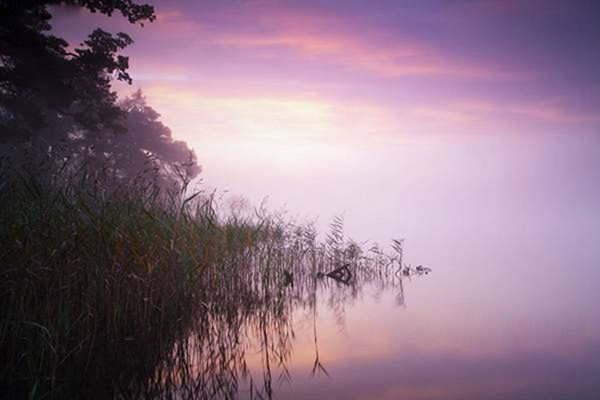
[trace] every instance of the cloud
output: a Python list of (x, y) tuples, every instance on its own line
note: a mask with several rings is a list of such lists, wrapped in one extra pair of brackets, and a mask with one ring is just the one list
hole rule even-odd
[(208, 140), (231, 141), (250, 140), (262, 143), (291, 143), (299, 145), (307, 144), (352, 142), (365, 144), (399, 139), (417, 134), (435, 134), (468, 133), (487, 134), (530, 131), (532, 127), (550, 127), (599, 122), (595, 115), (580, 113), (572, 113), (560, 102), (508, 102), (504, 103), (483, 98), (472, 98), (442, 102), (425, 101), (414, 105), (406, 104), (392, 107), (388, 104), (329, 97), (313, 93), (287, 93), (266, 91), (259, 95), (253, 92), (188, 87), (183, 83), (167, 83), (146, 86), (145, 92), (149, 100), (164, 116), (164, 120), (173, 130), (176, 136), (198, 146)]
[(494, 101), (490, 99), (476, 99), (451, 100), (444, 103), (425, 104), (420, 106), (408, 107), (398, 113), (398, 117), (414, 128), (413, 131), (428, 132), (468, 132), (477, 133), (520, 132), (524, 130), (531, 131), (532, 126), (559, 129), (565, 126), (594, 124), (600, 122), (600, 117), (593, 113), (588, 113), (570, 110), (565, 103), (557, 100), (549, 101), (512, 101), (508, 102)]
[(454, 78), (485, 80), (520, 80), (530, 78), (530, 74), (509, 68), (477, 62), (464, 57), (458, 58), (435, 49), (422, 40), (404, 38), (397, 35), (382, 34), (373, 26), (357, 26), (356, 15), (342, 17), (307, 8), (293, 10), (271, 6), (263, 8), (241, 7), (225, 11), (211, 10), (211, 20), (192, 13), (186, 14), (173, 10), (159, 10), (157, 21), (153, 29), (171, 39), (194, 40), (185, 44), (192, 52), (202, 46), (211, 46), (252, 56), (259, 50), (271, 58), (299, 58), (309, 61), (343, 66), (351, 70), (369, 73), (379, 77), (411, 77)]
[(589, 123), (600, 122), (600, 117), (595, 113), (587, 113), (579, 111), (569, 110), (562, 104), (556, 101), (548, 101), (544, 102), (537, 102), (509, 108), (509, 110), (513, 113), (534, 119), (550, 122), (563, 124), (580, 123)]
[(589, 113), (569, 109), (563, 101), (558, 100), (554, 100), (519, 102), (502, 103), (489, 100), (467, 100), (452, 103), (450, 107), (457, 111), (465, 114), (474, 116), (479, 115), (481, 119), (485, 115), (489, 116), (493, 114), (500, 115), (509, 116), (513, 118), (523, 118), (544, 123), (569, 124), (600, 122), (600, 117), (594, 113)]
[(400, 40), (395, 40), (391, 43), (379, 42), (373, 38), (369, 40), (350, 35), (313, 34), (293, 32), (279, 32), (257, 35), (239, 34), (225, 34), (214, 39), (214, 43), (224, 46), (241, 48), (266, 47), (276, 49), (289, 49), (303, 56), (331, 63), (338, 63), (353, 69), (373, 73), (379, 76), (390, 77), (416, 76), (423, 77), (438, 77), (505, 80), (519, 80), (528, 77), (523, 73), (491, 66), (472, 64), (456, 60), (438, 53), (424, 45), (416, 43), (404, 43)]
[(445, 107), (440, 107), (436, 108), (430, 107), (421, 107), (410, 109), (407, 114), (411, 115), (413, 118), (425, 120), (432, 120), (454, 124), (461, 124), (470, 123), (478, 120), (477, 116), (472, 113), (470, 113)]
[(291, 94), (286, 96), (281, 94), (254, 96), (250, 94), (214, 92), (184, 88), (174, 85), (155, 85), (145, 88), (145, 93), (153, 105), (157, 106), (165, 116), (165, 120), (174, 130), (190, 141), (199, 136), (216, 138), (220, 137), (239, 138), (243, 137), (266, 141), (306, 142), (311, 143), (327, 141), (342, 137), (367, 137), (389, 129), (389, 115), (385, 110), (375, 105), (365, 103), (337, 102), (312, 95)]

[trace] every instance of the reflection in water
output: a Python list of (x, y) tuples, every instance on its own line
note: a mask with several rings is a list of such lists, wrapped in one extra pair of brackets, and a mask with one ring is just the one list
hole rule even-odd
[[(150, 359), (159, 359), (146, 375), (134, 377), (119, 393), (126, 398), (230, 398), (239, 397), (273, 398), (275, 384), (292, 383), (292, 377), (287, 367), (293, 355), (294, 317), (300, 310), (312, 323), (315, 358), (310, 377), (320, 374), (328, 376), (328, 371), (319, 357), (317, 315), (317, 304), (324, 301), (335, 315), (339, 323), (343, 323), (346, 304), (350, 303), (362, 294), (363, 286), (375, 287), (378, 293), (387, 290), (393, 290), (399, 303), (403, 302), (402, 278), (429, 273), (429, 269), (420, 266), (415, 268), (402, 263), (402, 241), (394, 241), (392, 254), (387, 254), (376, 246), (365, 252), (355, 243), (344, 238), (341, 232), (341, 220), (336, 220), (325, 243), (317, 243), (315, 228), (307, 227), (291, 232), (276, 232), (270, 239), (246, 248), (209, 269), (205, 277), (206, 287), (198, 293), (197, 306), (186, 321), (181, 321), (182, 327), (166, 351), (158, 357), (152, 355)], [(258, 369), (249, 365), (248, 358), (254, 358), (253, 350), (259, 348), (261, 377), (250, 372)]]

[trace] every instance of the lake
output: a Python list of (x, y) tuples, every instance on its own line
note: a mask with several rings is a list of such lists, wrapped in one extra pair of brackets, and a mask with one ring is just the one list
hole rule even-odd
[[(404, 300), (400, 302), (398, 282), (384, 286), (376, 279), (365, 279), (358, 285), (348, 286), (327, 277), (304, 283), (304, 290), (286, 299), (285, 318), (277, 321), (272, 310), (255, 313), (248, 323), (240, 325), (245, 365), (252, 377), (252, 389), (265, 397), (291, 398), (420, 399), (596, 399), (600, 390), (600, 303), (597, 299), (600, 258), (600, 188), (596, 180), (600, 167), (600, 150), (592, 136), (541, 136), (417, 138), (354, 147), (340, 142), (334, 152), (325, 151), (330, 142), (304, 148), (300, 142), (293, 150), (295, 157), (282, 157), (289, 145), (274, 143), (261, 153), (251, 152), (257, 145), (248, 141), (220, 148), (218, 143), (208, 144), (205, 181), (246, 196), (248, 205), (257, 205), (268, 193), (270, 206), (283, 206), (298, 218), (321, 216), (316, 223), (324, 234), (333, 214), (344, 212), (346, 233), (358, 240), (374, 240), (386, 244), (394, 237), (404, 237), (404, 263), (432, 267), (431, 274), (402, 280)], [(239, 380), (235, 394), (251, 398), (248, 381)]]

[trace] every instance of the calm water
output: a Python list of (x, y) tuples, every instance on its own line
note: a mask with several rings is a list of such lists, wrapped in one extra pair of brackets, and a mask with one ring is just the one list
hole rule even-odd
[[(475, 399), (537, 398), (550, 399), (596, 399), (600, 391), (600, 383), (597, 378), (600, 367), (600, 345), (595, 305), (586, 309), (576, 304), (576, 291), (571, 288), (567, 269), (563, 286), (557, 286), (542, 277), (528, 282), (535, 282), (535, 288), (527, 288), (528, 274), (506, 263), (506, 276), (488, 276), (480, 271), (495, 263), (510, 262), (511, 254), (489, 254), (484, 257), (462, 253), (455, 265), (439, 268), (430, 275), (405, 283), (406, 306), (399, 306), (397, 289), (381, 291), (372, 285), (362, 287), (363, 293), (355, 299), (350, 296), (339, 303), (329, 288), (317, 293), (316, 319), (312, 320), (312, 310), (299, 308), (294, 315), (293, 353), (285, 364), (291, 378), (285, 381), (284, 368), (272, 367), (274, 392), (282, 398), (420, 399), (424, 398)], [(263, 343), (259, 343), (248, 352), (252, 368), (258, 376), (265, 364)], [(460, 268), (464, 265), (473, 265), (472, 275), (458, 279), (445, 269)], [(537, 258), (518, 260), (521, 267), (536, 263)], [(314, 369), (317, 350), (319, 362), (328, 373)], [(550, 271), (553, 264), (545, 263)]]
[[(591, 297), (587, 305), (581, 301), (592, 282), (586, 282), (569, 271), (555, 254), (538, 253), (535, 243), (518, 245), (509, 241), (496, 243), (497, 251), (478, 252), (472, 248), (475, 238), (468, 240), (469, 246), (459, 247), (461, 237), (452, 253), (454, 261), (440, 266), (429, 274), (404, 276), (398, 264), (382, 269), (353, 265), (351, 276), (336, 279), (316, 274), (304, 266), (296, 266), (293, 277), (278, 276), (272, 281), (250, 278), (222, 309), (219, 304), (210, 304), (200, 310), (189, 336), (175, 342), (172, 358), (164, 363), (169, 371), (154, 381), (153, 390), (179, 398), (209, 398), (218, 397), (269, 398), (430, 399), (596, 399), (600, 390), (597, 374), (600, 369), (597, 305)], [(561, 275), (559, 286), (553, 276), (558, 270)]]
[[(600, 302), (597, 297), (600, 280), (600, 184), (600, 149), (594, 136), (513, 137), (429, 138), (361, 149), (341, 147), (342, 156), (329, 160), (320, 159), (318, 153), (298, 146), (296, 159), (240, 157), (249, 147), (213, 149), (219, 155), (230, 153), (232, 158), (213, 162), (207, 155), (206, 181), (224, 183), (233, 191), (247, 194), (252, 202), (259, 202), (263, 194), (269, 194), (271, 204), (286, 204), (289, 210), (320, 216), (323, 226), (334, 212), (345, 211), (347, 230), (353, 238), (383, 240), (399, 236), (406, 238), (404, 262), (431, 266), (433, 273), (404, 282), (405, 305), (398, 306), (398, 287), (379, 290), (376, 283), (365, 283), (356, 296), (346, 295), (342, 301), (331, 301), (333, 294), (348, 290), (331, 285), (317, 289), (314, 310), (306, 304), (295, 306), (289, 327), (294, 331), (280, 366), (274, 358), (269, 365), (273, 393), (280, 398), (431, 399), (597, 399), (600, 395)], [(265, 366), (263, 342), (255, 340), (245, 354), (256, 385), (261, 383)], [(267, 332), (266, 337), (277, 341), (277, 335)], [(314, 370), (317, 350), (320, 367)], [(263, 177), (257, 180), (248, 179), (254, 175)]]
[[(248, 271), (211, 295), (186, 324), (185, 336), (173, 338), (171, 356), (159, 362), (149, 387), (134, 387), (132, 393), (146, 397), (202, 398), (229, 397), (255, 398), (436, 399), (599, 399), (600, 391), (600, 303), (597, 298), (600, 275), (600, 147), (593, 136), (546, 136), (516, 137), (425, 138), (362, 149), (339, 145), (334, 160), (318, 159), (322, 152), (297, 147), (296, 158), (262, 158), (250, 151), (255, 144), (240, 141), (237, 148), (213, 148), (215, 156), (206, 158), (206, 183), (220, 182), (235, 193), (247, 193), (249, 204), (259, 204), (263, 193), (271, 194), (271, 205), (285, 204), (298, 215), (322, 215), (317, 224), (324, 233), (333, 213), (345, 210), (346, 233), (359, 240), (374, 239), (388, 244), (392, 237), (405, 237), (402, 269), (398, 261), (381, 270), (352, 261), (349, 279), (334, 279), (317, 273), (341, 265), (336, 260), (328, 265), (307, 258), (301, 266), (292, 258), (280, 265), (260, 264), (261, 257), (278, 259), (269, 249), (249, 261), (231, 261)], [(418, 264), (432, 268), (431, 274), (415, 276)], [(239, 209), (245, 202), (235, 197), (229, 202)], [(290, 150), (273, 143), (273, 154)], [(401, 273), (406, 264), (414, 267), (409, 277)]]

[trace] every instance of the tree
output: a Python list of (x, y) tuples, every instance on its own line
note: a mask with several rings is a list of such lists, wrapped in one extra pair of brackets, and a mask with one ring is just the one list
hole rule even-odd
[(125, 33), (111, 34), (96, 28), (84, 43), (85, 47), (68, 52), (68, 43), (63, 39), (46, 33), (51, 27), (50, 22), (51, 16), (46, 6), (64, 3), (84, 7), (93, 12), (99, 12), (110, 15), (117, 9), (132, 23), (155, 19), (153, 6), (136, 4), (131, 0), (5, 0), (0, 3), (0, 117), (1, 141), (11, 140), (22, 141), (36, 135), (46, 123), (50, 114), (73, 117), (75, 123), (92, 130), (110, 129), (120, 131), (119, 121), (125, 114), (116, 105), (116, 94), (110, 90), (110, 80), (114, 78), (131, 83), (131, 78), (127, 72), (128, 58), (117, 53), (133, 42)]
[[(49, 152), (59, 144), (71, 150), (65, 157), (109, 169), (119, 178), (129, 178), (147, 168), (149, 163), (157, 170), (162, 183), (172, 186), (174, 177), (184, 165), (193, 177), (200, 173), (195, 156), (183, 142), (173, 141), (170, 131), (158, 119), (159, 115), (147, 105), (141, 92), (119, 104), (116, 93), (111, 90), (111, 81), (115, 79), (129, 83), (133, 81), (128, 72), (129, 59), (118, 53), (132, 43), (132, 39), (125, 33), (112, 34), (99, 29), (94, 30), (83, 43), (83, 47), (70, 51), (66, 40), (49, 34), (51, 15), (46, 8), (50, 5), (65, 4), (83, 7), (92, 12), (100, 12), (110, 17), (117, 10), (132, 24), (155, 20), (154, 7), (144, 4), (137, 4), (132, 0), (1, 0), (0, 5), (0, 144), (11, 153), (23, 146), (36, 146)], [(185, 163), (184, 153), (190, 163)]]
[(84, 145), (81, 150), (87, 154), (94, 154), (97, 163), (105, 168), (110, 167), (116, 177), (126, 179), (131, 179), (146, 173), (162, 187), (168, 189), (180, 189), (183, 180), (192, 179), (200, 173), (201, 169), (198, 165), (195, 153), (189, 149), (185, 142), (173, 140), (171, 130), (160, 121), (160, 115), (148, 105), (142, 91), (138, 90), (131, 96), (122, 101), (119, 105), (127, 114), (125, 121), (126, 134), (112, 136), (110, 140), (98, 140), (94, 143), (90, 138), (85, 138), (80, 142)]

